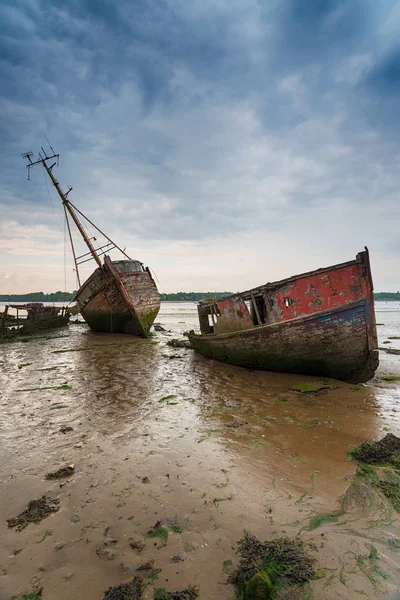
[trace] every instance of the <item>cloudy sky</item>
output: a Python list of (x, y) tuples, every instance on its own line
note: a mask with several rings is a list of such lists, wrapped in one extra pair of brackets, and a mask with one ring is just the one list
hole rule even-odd
[(397, 291), (400, 287), (400, 8), (399, 0), (62, 0), (0, 0), (0, 293), (56, 290), (65, 288), (64, 265), (67, 261), (67, 290), (76, 289), (69, 248), (65, 258), (65, 234), (60, 202), (38, 165), (28, 179), (21, 153), (47, 147), (45, 134), (61, 158), (55, 173), (63, 188), (74, 186), (69, 198), (133, 256), (150, 265), (157, 275), (160, 291), (238, 290), (353, 258), (365, 245), (369, 246), (376, 291)]

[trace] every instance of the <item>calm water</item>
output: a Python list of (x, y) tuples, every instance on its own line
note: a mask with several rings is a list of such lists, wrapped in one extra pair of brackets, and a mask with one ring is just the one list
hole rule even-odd
[[(307, 525), (314, 514), (339, 511), (339, 496), (345, 492), (355, 466), (346, 459), (347, 450), (367, 439), (378, 439), (388, 431), (400, 435), (399, 385), (381, 380), (382, 374), (400, 374), (400, 357), (381, 351), (381, 365), (375, 379), (366, 385), (354, 386), (334, 381), (326, 394), (308, 396), (289, 389), (305, 376), (254, 372), (211, 361), (188, 350), (169, 347), (167, 341), (197, 327), (197, 306), (192, 303), (163, 303), (157, 320), (169, 331), (159, 332), (149, 341), (123, 336), (95, 335), (82, 324), (51, 332), (39, 338), (0, 346), (0, 421), (2, 444), (0, 451), (1, 523), (22, 511), (29, 501), (46, 493), (61, 500), (61, 511), (36, 525), (32, 524), (19, 533), (3, 526), (0, 554), (0, 593), (6, 598), (42, 585), (44, 600), (75, 598), (100, 599), (107, 588), (133, 578), (138, 564), (153, 559), (159, 572), (156, 585), (173, 591), (193, 582), (199, 585), (202, 599), (233, 599), (232, 588), (219, 584), (226, 579), (221, 567), (226, 559), (236, 561), (232, 546), (246, 528), (262, 538), (301, 534), (320, 568), (329, 567), (326, 577), (312, 583), (313, 598), (354, 598), (362, 592), (373, 599), (383, 597), (399, 588), (398, 555), (387, 547), (387, 539), (400, 536), (399, 519), (360, 511), (340, 518), (338, 523), (310, 532)], [(380, 347), (400, 349), (400, 340), (388, 340), (400, 334), (400, 303), (376, 303)], [(357, 568), (357, 556), (368, 554), (372, 543), (379, 550), (381, 568), (389, 575), (375, 583)], [(158, 519), (167, 526), (175, 518), (182, 527), (182, 534), (170, 532), (166, 547), (145, 536)], [(44, 479), (45, 473), (74, 462), (75, 474), (65, 485)], [(140, 555), (129, 546), (132, 539), (146, 543)], [(66, 435), (59, 431), (63, 424), (74, 428)], [(153, 586), (148, 587), (144, 597), (153, 599)], [(172, 555), (183, 557), (179, 564), (170, 563)]]

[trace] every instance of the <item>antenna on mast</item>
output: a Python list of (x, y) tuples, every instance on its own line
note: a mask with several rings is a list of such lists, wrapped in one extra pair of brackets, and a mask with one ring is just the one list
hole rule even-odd
[[(53, 153), (54, 155), (55, 153), (55, 152), (50, 143), (45, 133), (43, 132), (42, 132), (50, 148)], [(57, 165), (58, 167), (58, 164)]]

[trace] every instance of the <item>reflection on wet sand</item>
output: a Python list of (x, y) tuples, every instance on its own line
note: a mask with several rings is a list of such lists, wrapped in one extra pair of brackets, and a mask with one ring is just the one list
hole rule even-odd
[[(154, 559), (158, 579), (145, 590), (144, 598), (153, 598), (154, 586), (175, 590), (190, 584), (199, 584), (201, 599), (233, 599), (233, 587), (224, 585), (223, 561), (236, 560), (232, 545), (247, 529), (262, 539), (301, 534), (315, 560), (320, 577), (311, 583), (310, 593), (317, 598), (381, 597), (399, 588), (396, 545), (388, 541), (400, 538), (398, 517), (385, 502), (364, 507), (348, 501), (345, 512), (338, 499), (350, 485), (356, 466), (345, 457), (348, 450), (365, 440), (382, 437), (386, 429), (399, 434), (398, 385), (376, 381), (377, 385), (355, 386), (330, 380), (320, 394), (306, 394), (290, 388), (308, 378), (274, 373), (253, 372), (207, 360), (189, 350), (169, 347), (165, 341), (194, 326), (196, 306), (163, 306), (159, 319), (170, 332), (160, 332), (149, 342), (123, 336), (94, 335), (81, 326), (70, 326), (69, 332), (0, 347), (2, 448), (0, 454), (2, 501), (3, 542), (0, 552), (0, 589), (5, 598), (42, 586), (44, 600), (78, 597), (96, 600), (111, 586), (133, 578), (140, 563)], [(45, 494), (60, 500), (60, 510), (38, 524), (31, 524), (19, 533), (6, 528), (5, 520), (20, 513), (30, 501)], [(45, 474), (71, 463), (75, 464), (74, 476), (62, 481), (45, 481)], [(158, 520), (168, 531), (168, 541), (146, 537)], [(381, 577), (363, 557), (367, 556), (372, 545), (378, 549)], [(316, 529), (309, 528), (312, 517), (333, 514)]]

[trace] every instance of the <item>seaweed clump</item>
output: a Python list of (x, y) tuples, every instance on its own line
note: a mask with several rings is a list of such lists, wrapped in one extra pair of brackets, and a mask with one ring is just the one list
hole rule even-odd
[(136, 575), (130, 582), (115, 587), (111, 587), (106, 591), (104, 595), (103, 600), (141, 600), (143, 596), (143, 592), (145, 588), (145, 584), (142, 578)]
[(39, 522), (50, 515), (50, 514), (58, 511), (60, 501), (57, 499), (52, 499), (44, 495), (39, 499), (30, 501), (27, 508), (16, 517), (7, 520), (8, 527), (11, 528), (16, 527), (18, 532), (22, 530), (31, 522)]
[(394, 509), (400, 513), (400, 439), (392, 434), (387, 434), (381, 441), (371, 443), (367, 442), (357, 447), (350, 452), (350, 456), (359, 462), (355, 477), (362, 478), (371, 486), (380, 490), (391, 503)]
[(45, 479), (48, 480), (60, 479), (63, 478), (68, 477), (74, 473), (75, 466), (74, 464), (70, 464), (65, 467), (61, 468), (54, 472), (50, 472), (46, 474)]
[(268, 599), (276, 597), (280, 590), (289, 588), (293, 593), (293, 598), (301, 593), (301, 587), (315, 576), (311, 558), (304, 553), (302, 542), (284, 538), (262, 542), (255, 537), (245, 532), (244, 537), (238, 543), (237, 553), (241, 556), (238, 568), (228, 577), (228, 582), (233, 584), (236, 589), (236, 596), (238, 600), (245, 600)]
[(159, 588), (155, 591), (154, 596), (154, 600), (196, 600), (199, 596), (199, 591), (197, 587), (193, 586), (190, 586), (180, 591), (171, 592), (167, 592), (165, 588)]
[(389, 432), (386, 436), (379, 441), (369, 442), (365, 442), (352, 450), (349, 454), (354, 459), (368, 464), (379, 465), (391, 465), (400, 470), (400, 438)]

